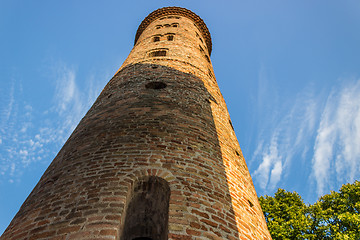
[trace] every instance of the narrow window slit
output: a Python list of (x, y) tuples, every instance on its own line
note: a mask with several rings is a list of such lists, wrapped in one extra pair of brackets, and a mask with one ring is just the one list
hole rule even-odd
[(232, 123), (230, 119), (229, 122), (229, 123), (232, 129), (234, 130), (233, 124)]
[(209, 100), (213, 101), (215, 104), (218, 104), (215, 98), (210, 94)]
[(211, 62), (209, 56), (205, 55), (206, 60), (210, 63)]
[(214, 74), (213, 76), (212, 72), (209, 71), (208, 74), (209, 77), (214, 78)]

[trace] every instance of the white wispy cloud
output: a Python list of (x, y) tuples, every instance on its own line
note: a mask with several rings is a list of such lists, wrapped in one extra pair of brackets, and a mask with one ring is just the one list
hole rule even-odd
[(4, 119), (1, 121), (4, 123), (8, 122), (13, 111), (13, 107), (15, 99), (14, 98), (15, 87), (14, 84), (14, 80), (12, 80), (11, 85), (11, 87), (9, 93), (8, 103), (6, 108), (3, 112)]
[(270, 189), (274, 189), (280, 180), (281, 178), (283, 168), (281, 159), (278, 159), (275, 163), (271, 171), (270, 176), (270, 180), (269, 185)]
[(281, 162), (283, 157), (279, 155), (278, 146), (278, 140), (277, 142), (278, 133), (275, 133), (272, 138), (270, 145), (265, 148), (262, 152), (258, 152), (258, 154), (261, 154), (262, 162), (254, 173), (253, 175), (258, 181), (261, 188), (264, 189), (270, 185), (270, 187), (274, 187), (280, 179), (282, 171), (282, 166)]
[(290, 174), (290, 170), (294, 156), (301, 154), (305, 158), (311, 145), (308, 140), (313, 136), (313, 132), (315, 128), (317, 119), (317, 104), (314, 99), (309, 97), (309, 92), (305, 91), (297, 96), (292, 104), (286, 105), (282, 110), (278, 109), (268, 112), (274, 115), (270, 118), (265, 115), (263, 118), (272, 120), (268, 122), (265, 129), (260, 129), (260, 134), (257, 141), (262, 142), (253, 153), (251, 161), (259, 164), (253, 175), (254, 179), (266, 193), (274, 190), (282, 178), (286, 177)]
[(57, 72), (56, 90), (55, 97), (56, 102), (59, 113), (63, 113), (64, 111), (68, 110), (69, 104), (74, 102), (74, 99), (78, 101), (79, 94), (75, 79), (76, 77), (75, 72), (76, 71), (66, 66), (60, 66)]
[(317, 191), (319, 195), (323, 194), (330, 188), (334, 186), (334, 179), (330, 179), (330, 176), (336, 176), (336, 182), (351, 182), (360, 176), (360, 112), (360, 79), (348, 82), (339, 89), (334, 89), (328, 98), (322, 115), (320, 121), (320, 126), (317, 132), (316, 140), (314, 148), (314, 156), (312, 160), (312, 172), (317, 184)]
[(268, 122), (265, 128), (259, 130), (258, 146), (253, 153), (251, 161), (256, 162), (258, 166), (253, 172), (254, 180), (266, 195), (282, 185), (283, 180), (290, 179), (295, 171), (299, 171), (301, 166), (301, 171), (307, 171), (308, 178), (304, 180), (309, 187), (313, 186), (318, 196), (339, 188), (343, 183), (352, 182), (360, 177), (360, 80), (342, 79), (342, 84), (333, 87), (330, 93), (315, 94), (310, 87), (300, 92), (287, 106), (272, 102), (275, 109), (271, 111), (266, 110), (274, 115), (270, 117), (262, 116)]
[[(24, 170), (36, 163), (49, 164), (86, 112), (90, 107), (104, 86), (109, 75), (100, 77), (90, 76), (89, 81), (85, 81), (85, 86), (80, 89), (79, 83), (82, 79), (77, 79), (76, 70), (63, 63), (58, 63), (52, 66), (49, 75), (55, 83), (55, 87), (49, 91), (53, 92), (52, 106), (44, 111), (43, 115), (39, 115), (39, 110), (29, 103), (30, 101), (23, 98), (21, 91), (14, 91), (15, 88), (21, 88), (21, 82), (14, 81), (6, 97), (7, 106), (1, 110), (3, 118), (0, 123), (0, 182), (4, 180), (11, 183), (19, 180)], [(97, 84), (93, 83), (96, 78)]]

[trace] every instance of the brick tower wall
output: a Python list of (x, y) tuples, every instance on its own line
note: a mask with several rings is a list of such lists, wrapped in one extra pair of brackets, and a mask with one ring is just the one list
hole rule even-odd
[(135, 45), (125, 62), (108, 84), (57, 155), (2, 236), (1, 240), (26, 239), (124, 239), (124, 222), (132, 222), (127, 217), (134, 207), (129, 205), (142, 178), (156, 177), (167, 183), (170, 190), (168, 213), (167, 239), (271, 239), (257, 197), (250, 175), (234, 132), (226, 106), (215, 79), (210, 59), (211, 47), (210, 33), (204, 23), (198, 16), (186, 9), (173, 7), (155, 10), (141, 23), (136, 36)]

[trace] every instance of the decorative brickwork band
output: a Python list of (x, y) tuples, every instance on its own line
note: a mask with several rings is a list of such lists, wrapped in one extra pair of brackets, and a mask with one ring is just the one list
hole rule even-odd
[(134, 45), (136, 44), (138, 39), (142, 33), (148, 26), (148, 25), (156, 19), (161, 17), (174, 15), (187, 17), (188, 18), (192, 20), (200, 30), (204, 38), (205, 38), (206, 44), (209, 50), (209, 55), (211, 55), (212, 47), (212, 42), (210, 33), (206, 25), (202, 19), (199, 16), (192, 12), (187, 9), (178, 7), (165, 7), (156, 10), (147, 16), (142, 22), (138, 28), (137, 32), (136, 33)]

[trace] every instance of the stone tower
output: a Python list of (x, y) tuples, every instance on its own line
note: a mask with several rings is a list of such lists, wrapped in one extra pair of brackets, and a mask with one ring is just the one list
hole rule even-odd
[(209, 30), (201, 18), (187, 9), (176, 7), (166, 7), (154, 11), (144, 19), (137, 30), (134, 47), (125, 62), (103, 90), (91, 108), (71, 135), (22, 206), (2, 236), (0, 240), (39, 239), (69, 240), (73, 239), (156, 240), (175, 239), (179, 240), (196, 239), (271, 239), (264, 219), (251, 178), (234, 132), (226, 106), (217, 84), (210, 59), (212, 44)]

